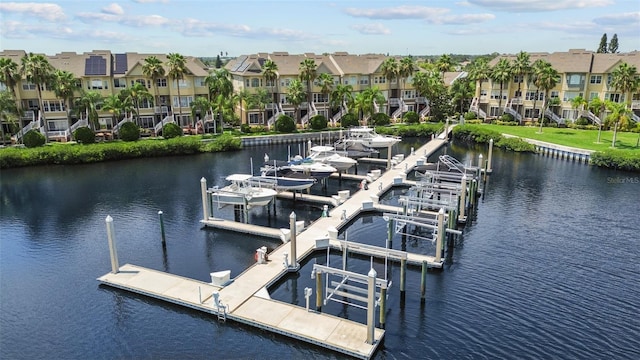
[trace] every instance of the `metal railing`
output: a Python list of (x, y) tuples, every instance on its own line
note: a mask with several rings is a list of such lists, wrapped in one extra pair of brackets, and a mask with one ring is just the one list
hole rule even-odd
[(592, 121), (596, 124), (598, 125), (602, 125), (602, 122), (600, 118), (599, 118), (589, 110), (584, 110), (580, 113), (580, 117), (584, 117)]
[(163, 128), (165, 124), (171, 123), (175, 123), (174, 116), (173, 114), (169, 114), (160, 122), (154, 126), (154, 133), (157, 135)]

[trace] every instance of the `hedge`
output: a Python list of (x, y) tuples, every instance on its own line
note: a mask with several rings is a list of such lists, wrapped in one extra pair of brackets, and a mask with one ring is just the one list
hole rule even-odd
[(612, 150), (605, 151), (591, 153), (591, 163), (597, 166), (621, 170), (636, 172), (640, 172), (640, 158), (637, 154)]
[(504, 149), (519, 152), (535, 152), (535, 146), (524, 141), (524, 140), (517, 138), (509, 138), (503, 137), (499, 132), (484, 128), (480, 125), (470, 125), (466, 124), (464, 125), (456, 126), (453, 131), (453, 135), (455, 139), (465, 142), (483, 143), (484, 144), (489, 143), (490, 139), (494, 139), (494, 146)]

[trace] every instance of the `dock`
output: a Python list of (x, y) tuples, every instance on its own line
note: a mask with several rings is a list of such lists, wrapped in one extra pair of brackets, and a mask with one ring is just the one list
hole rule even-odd
[[(296, 241), (283, 244), (268, 254), (268, 261), (262, 263), (258, 262), (231, 280), (217, 286), (212, 284), (128, 264), (119, 268), (116, 252), (110, 236), (110, 248), (112, 252), (112, 271), (97, 280), (102, 284), (148, 296), (215, 315), (220, 319), (228, 319), (303, 341), (360, 359), (370, 359), (384, 338), (385, 330), (375, 327), (375, 323), (363, 324), (269, 299), (266, 289), (291, 271), (297, 271), (302, 260), (314, 251), (322, 248), (318, 243), (325, 243), (324, 247), (329, 246), (340, 246), (338, 242), (330, 240), (330, 230), (339, 230), (364, 211), (397, 211), (396, 207), (385, 206), (377, 203), (377, 198), (394, 186), (402, 183), (410, 169), (445, 144), (448, 140), (436, 138), (404, 158), (401, 163), (384, 172), (366, 188), (358, 191), (332, 209), (325, 217), (321, 217), (295, 236)], [(203, 225), (279, 238), (283, 235), (282, 229), (274, 229), (212, 218), (207, 208), (208, 204), (203, 194)], [(416, 264), (429, 263), (431, 267), (441, 267), (443, 260), (423, 255), (407, 255), (407, 261)], [(348, 251), (359, 251), (356, 243)], [(206, 191), (206, 179), (200, 184)], [(295, 220), (295, 214), (291, 213), (290, 219)], [(295, 248), (295, 254), (289, 253)]]

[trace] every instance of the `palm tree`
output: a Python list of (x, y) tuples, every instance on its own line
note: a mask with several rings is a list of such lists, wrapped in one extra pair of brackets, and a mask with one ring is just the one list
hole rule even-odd
[(141, 83), (135, 82), (132, 86), (126, 89), (122, 90), (124, 97), (130, 99), (131, 103), (135, 106), (136, 112), (136, 122), (140, 125), (139, 119), (140, 115), (139, 106), (140, 108), (140, 102), (146, 100), (150, 102), (153, 106), (153, 96), (148, 90), (146, 86)]
[(297, 124), (301, 120), (299, 108), (300, 104), (304, 101), (305, 93), (301, 81), (297, 79), (293, 79), (290, 83), (287, 92), (287, 96), (288, 102), (294, 106), (296, 113), (297, 118), (296, 120)]
[(454, 81), (449, 90), (450, 95), (453, 103), (459, 102), (460, 106), (460, 114), (464, 114), (464, 109), (463, 105), (465, 100), (472, 98), (475, 90), (469, 78), (462, 78)]
[(307, 114), (310, 114), (311, 110), (312, 94), (312, 88), (311, 86), (317, 76), (317, 66), (314, 60), (308, 58), (303, 60), (300, 64), (299, 70), (300, 72), (299, 76), (301, 80), (306, 82), (307, 88)]
[(153, 85), (154, 93), (154, 103), (159, 104), (157, 84), (158, 80), (165, 77), (165, 70), (163, 66), (162, 61), (155, 56), (150, 56), (144, 59), (144, 63), (142, 67), (142, 71), (145, 76), (151, 79)]
[(245, 88), (244, 88), (239, 91), (233, 94), (233, 96), (235, 100), (240, 107), (240, 119), (244, 119), (243, 113), (244, 107), (243, 103), (247, 103), (251, 95), (251, 93)]
[(578, 116), (578, 111), (584, 109), (584, 106), (588, 104), (587, 100), (585, 99), (581, 96), (578, 96), (571, 99), (571, 105), (574, 110), (575, 117), (577, 120)]
[[(182, 105), (180, 91), (180, 82), (188, 71), (186, 67), (186, 58), (182, 55), (178, 53), (169, 53), (168, 56), (167, 67), (168, 65), (168, 76), (176, 82), (178, 97), (178, 114), (182, 114)], [(172, 114), (176, 112), (172, 110)]]
[(330, 96), (333, 90), (335, 84), (334, 79), (332, 75), (327, 73), (321, 73), (318, 77), (318, 83), (320, 87), (320, 91), (323, 96), (326, 100), (325, 103), (330, 105), (331, 101)]
[(367, 119), (367, 123), (370, 117), (375, 113), (375, 103), (384, 104), (385, 98), (383, 94), (378, 87), (373, 87), (364, 90), (356, 95), (354, 103), (357, 112), (362, 112), (362, 120)]
[(0, 58), (0, 81), (10, 90), (14, 100), (16, 103), (16, 108), (20, 110), (20, 104), (17, 95), (16, 87), (21, 82), (22, 76), (18, 64), (9, 58)]
[(41, 118), (47, 131), (48, 131), (48, 126), (46, 122), (42, 97), (42, 89), (43, 85), (50, 84), (51, 80), (51, 74), (53, 73), (54, 69), (45, 56), (40, 54), (30, 53), (22, 57), (21, 62), (22, 62), (21, 71), (22, 75), (30, 82), (36, 85), (38, 97), (38, 103)]
[(266, 89), (262, 88), (258, 88), (252, 95), (250, 98), (250, 102), (254, 107), (258, 108), (262, 116), (262, 123), (264, 124), (266, 121), (266, 105), (270, 103), (271, 99), (272, 99)]
[(636, 92), (640, 87), (640, 79), (636, 67), (624, 62), (613, 70), (610, 86), (615, 89), (621, 92), (623, 97), (626, 99), (625, 103), (625, 107), (629, 108), (631, 103), (631, 93)]
[(89, 125), (95, 130), (99, 129), (98, 116), (97, 107), (102, 104), (103, 100), (102, 96), (98, 91), (90, 90), (91, 91), (83, 92), (81, 95), (76, 101), (77, 106), (84, 109)]
[(230, 99), (233, 93), (233, 85), (230, 72), (226, 69), (221, 68), (210, 71), (204, 82), (209, 87), (209, 95), (211, 103), (220, 105), (218, 108), (222, 111), (218, 113), (220, 119), (220, 123), (221, 129), (223, 124), (223, 106), (222, 108), (223, 99)]
[(483, 82), (489, 79), (491, 74), (491, 69), (488, 64), (487, 60), (484, 58), (476, 58), (470, 65), (469, 73), (469, 77), (473, 80), (477, 82), (476, 92), (475, 97), (479, 99), (481, 95), (481, 91)]
[(622, 104), (611, 101), (605, 101), (606, 107), (611, 113), (607, 119), (614, 124), (614, 130), (611, 148), (615, 148), (617, 137), (617, 131), (619, 126), (623, 127), (627, 126), (630, 120), (631, 110), (627, 108), (626, 104)]
[(545, 113), (547, 109), (549, 104), (548, 97), (549, 90), (555, 87), (560, 80), (560, 76), (557, 70), (553, 68), (551, 64), (545, 61), (539, 64), (535, 70), (536, 82), (536, 86), (544, 91), (543, 106), (540, 118), (540, 128), (539, 132), (542, 133), (542, 127), (544, 120)]
[(274, 89), (274, 85), (277, 85), (278, 72), (278, 68), (277, 64), (270, 59), (268, 59), (263, 63), (262, 70), (263, 76), (265, 79), (266, 83), (271, 84), (272, 103), (277, 103), (277, 99), (275, 95)]
[[(516, 56), (516, 58), (512, 64), (512, 70), (514, 75), (518, 76), (518, 88), (517, 93), (519, 94), (521, 102), (520, 104), (524, 104), (522, 100), (524, 100), (521, 90), (521, 86), (524, 79), (532, 70), (530, 61), (530, 57), (528, 53), (521, 50)], [(524, 119), (524, 106), (521, 106), (521, 118)]]
[(453, 68), (453, 61), (450, 55), (446, 54), (441, 55), (436, 62), (436, 68), (440, 71), (443, 81), (444, 79), (444, 75), (447, 71), (451, 71)]
[(414, 74), (416, 70), (415, 63), (412, 57), (405, 57), (400, 60), (398, 70), (398, 76), (402, 81), (402, 91), (400, 95), (401, 100), (403, 98), (403, 94), (405, 87), (407, 79)]
[(103, 99), (102, 110), (109, 112), (112, 116), (113, 124), (117, 124), (118, 122), (119, 115), (124, 112), (125, 106), (125, 101), (117, 94), (112, 94)]
[(500, 84), (499, 105), (499, 109), (502, 109), (502, 103), (504, 83), (509, 81), (512, 75), (512, 71), (510, 61), (506, 58), (501, 58), (491, 70), (490, 77), (492, 81), (501, 83)]
[(53, 81), (52, 83), (54, 92), (57, 97), (63, 100), (68, 122), (69, 128), (72, 124), (70, 115), (71, 103), (77, 90), (80, 90), (77, 84), (77, 80), (73, 74), (67, 71), (60, 70), (56, 70), (53, 74)]
[(19, 114), (18, 108), (16, 105), (15, 99), (10, 91), (0, 91), (0, 128), (2, 139), (1, 143), (4, 144), (5, 138), (5, 133), (3, 123), (5, 120), (13, 127)]
[[(389, 88), (391, 87), (390, 85), (393, 80), (398, 78), (400, 69), (399, 70), (399, 65), (396, 59), (391, 57), (384, 60), (381, 65), (380, 70), (385, 78), (386, 78), (389, 84)], [(387, 114), (391, 111), (388, 107)], [(393, 94), (389, 94), (389, 97), (395, 97), (391, 95)]]
[[(208, 99), (207, 97), (201, 96), (197, 96), (194, 100), (190, 105), (191, 109), (191, 117), (195, 120), (199, 112), (202, 117), (203, 121), (203, 132), (204, 130), (204, 118), (208, 112), (212, 109), (213, 105)], [(215, 121), (214, 124), (215, 126)]]

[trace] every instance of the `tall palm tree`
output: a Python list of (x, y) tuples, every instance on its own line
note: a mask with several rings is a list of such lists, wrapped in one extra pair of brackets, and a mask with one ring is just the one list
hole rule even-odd
[(233, 95), (236, 101), (240, 108), (240, 116), (241, 122), (243, 118), (244, 119), (243, 113), (244, 109), (244, 104), (246, 104), (250, 98), (251, 94), (246, 88), (244, 88), (239, 91), (235, 93)]
[(400, 94), (400, 98), (402, 99), (405, 88), (406, 83), (409, 77), (410, 77), (415, 73), (416, 69), (415, 63), (412, 57), (405, 57), (400, 60), (398, 68), (398, 76), (402, 81), (402, 90)]
[(491, 69), (488, 64), (487, 60), (484, 58), (477, 58), (470, 64), (469, 73), (469, 77), (477, 83), (476, 92), (475, 97), (480, 99), (483, 82), (489, 79), (491, 74)]
[(308, 58), (303, 60), (300, 64), (299, 70), (300, 72), (299, 76), (301, 80), (306, 82), (307, 90), (307, 114), (310, 114), (311, 110), (312, 94), (312, 84), (317, 76), (317, 66), (314, 60)]
[(449, 71), (453, 70), (453, 61), (450, 55), (446, 54), (441, 55), (436, 62), (436, 68), (440, 71), (443, 81), (444, 79), (444, 74)]
[(500, 83), (499, 106), (499, 111), (502, 111), (502, 103), (504, 84), (506, 82), (508, 82), (512, 75), (512, 70), (510, 62), (507, 58), (501, 58), (494, 66), (491, 70), (490, 77), (492, 81)]
[[(191, 117), (195, 120), (198, 114), (198, 113), (204, 118), (208, 112), (212, 109), (213, 105), (208, 99), (207, 97), (201, 96), (197, 96), (194, 100), (190, 105), (191, 111)], [(203, 132), (204, 130), (204, 120), (203, 121)]]
[(545, 61), (544, 63), (539, 64), (535, 70), (536, 74), (536, 86), (544, 92), (543, 107), (541, 114), (539, 118), (540, 124), (540, 128), (539, 132), (542, 133), (542, 127), (544, 120), (545, 113), (549, 105), (548, 96), (549, 91), (557, 85), (560, 80), (560, 76), (557, 70), (553, 68), (551, 64)]
[(629, 108), (631, 103), (632, 93), (640, 89), (640, 77), (636, 67), (623, 62), (612, 71), (612, 79), (610, 85), (613, 88), (621, 92), (625, 99), (625, 107)]
[(126, 98), (130, 99), (131, 103), (135, 106), (136, 112), (136, 122), (140, 125), (139, 119), (140, 115), (140, 103), (145, 100), (149, 101), (153, 106), (153, 96), (148, 90), (146, 86), (141, 83), (136, 82), (130, 87), (126, 89), (122, 90), (122, 92)]
[(305, 97), (305, 93), (301, 81), (297, 79), (293, 79), (290, 83), (287, 92), (287, 96), (288, 102), (292, 104), (295, 108), (296, 116), (297, 117), (296, 122), (299, 123), (301, 119), (299, 106), (303, 102)]
[(102, 105), (102, 110), (110, 113), (112, 116), (113, 125), (118, 123), (119, 115), (125, 111), (125, 102), (130, 100), (124, 100), (117, 94), (112, 94), (104, 98)]
[(334, 88), (335, 83), (332, 75), (327, 73), (321, 73), (318, 77), (318, 83), (320, 88), (320, 92), (322, 93), (324, 97), (327, 101), (325, 102), (330, 105), (331, 101), (330, 96)]
[(0, 91), (0, 123), (1, 139), (0, 143), (4, 144), (5, 138), (5, 133), (3, 123), (6, 121), (11, 126), (9, 127), (14, 127), (17, 118), (19, 114), (14, 97), (10, 91)]
[[(385, 78), (387, 79), (389, 86), (387, 87), (391, 88), (391, 84), (393, 80), (398, 78), (400, 70), (399, 65), (396, 59), (392, 57), (385, 59), (381, 65), (380, 70)], [(390, 111), (390, 108), (387, 108), (387, 115)], [(392, 94), (389, 94), (389, 98), (394, 97)]]
[(74, 97), (76, 91), (80, 90), (77, 84), (77, 80), (73, 74), (67, 71), (61, 70), (56, 70), (53, 74), (53, 81), (52, 83), (54, 92), (57, 97), (63, 100), (68, 122), (69, 127), (72, 125), (71, 122), (70, 112), (71, 108), (71, 103)]
[(278, 67), (276, 63), (270, 59), (267, 59), (263, 64), (262, 69), (262, 73), (264, 78), (267, 83), (271, 84), (272, 103), (277, 103), (277, 98), (276, 98), (274, 89), (277, 84), (278, 72)]
[(576, 119), (577, 119), (578, 115), (577, 116), (579, 110), (583, 110), (584, 106), (588, 104), (587, 100), (585, 99), (581, 96), (578, 96), (571, 99), (571, 105), (574, 110), (574, 114)]
[(22, 76), (18, 64), (9, 58), (0, 58), (0, 81), (7, 86), (11, 92), (13, 98), (16, 103), (16, 108), (19, 109), (21, 108), (18, 97), (16, 89), (17, 85), (21, 82)]
[(362, 113), (362, 118), (367, 120), (374, 115), (375, 111), (375, 103), (384, 104), (385, 98), (383, 94), (378, 87), (374, 87), (366, 89), (355, 96), (354, 104), (357, 111)]
[[(205, 83), (208, 87), (210, 100), (213, 104), (218, 104), (220, 105), (224, 102), (221, 100), (231, 98), (233, 91), (233, 86), (231, 74), (227, 69), (223, 68), (211, 70), (205, 79)], [(223, 122), (223, 110), (227, 110), (220, 106), (219, 105), (220, 112), (218, 113), (220, 121), (220, 128), (222, 128)]]
[(159, 79), (164, 78), (166, 74), (162, 61), (155, 56), (150, 56), (144, 59), (144, 63), (142, 67), (142, 71), (145, 76), (151, 79), (153, 86), (154, 103), (159, 104), (158, 92), (158, 88), (157, 83)]
[(38, 105), (40, 109), (40, 115), (47, 131), (48, 131), (48, 126), (46, 122), (42, 97), (42, 89), (43, 85), (50, 84), (51, 80), (51, 74), (53, 73), (54, 69), (45, 56), (40, 54), (30, 53), (22, 57), (21, 62), (22, 62), (21, 71), (22, 75), (30, 82), (36, 85), (38, 97)]
[(103, 98), (99, 92), (94, 90), (89, 90), (91, 91), (83, 92), (81, 95), (76, 101), (77, 107), (85, 109), (86, 117), (90, 126), (94, 130), (98, 130), (99, 128), (98, 116), (97, 107), (103, 103)]
[(454, 81), (449, 90), (450, 95), (453, 103), (458, 102), (460, 106), (460, 114), (464, 114), (464, 110), (463, 105), (466, 100), (470, 99), (473, 95), (475, 90), (471, 81), (469, 78), (462, 78)]
[(265, 88), (259, 88), (252, 95), (250, 98), (250, 102), (254, 107), (258, 108), (262, 116), (262, 123), (264, 124), (266, 121), (266, 105), (270, 103), (271, 99), (270, 95)]
[(619, 127), (626, 127), (630, 121), (631, 113), (631, 109), (627, 108), (626, 104), (622, 104), (611, 101), (605, 101), (606, 107), (612, 113), (608, 116), (608, 120), (614, 124), (614, 130), (611, 148), (615, 148), (617, 137), (617, 131)]
[(521, 51), (516, 55), (516, 57), (512, 64), (512, 70), (514, 75), (518, 76), (518, 89), (517, 91), (520, 97), (521, 103), (521, 118), (524, 119), (524, 98), (522, 95), (521, 86), (525, 78), (532, 70), (529, 53)]
[[(168, 70), (167, 74), (170, 78), (176, 82), (177, 91), (178, 95), (178, 114), (182, 114), (182, 106), (180, 90), (180, 82), (188, 71), (186, 65), (186, 58), (182, 55), (178, 53), (169, 53), (167, 62)], [(176, 114), (175, 112), (172, 108), (172, 113)]]

